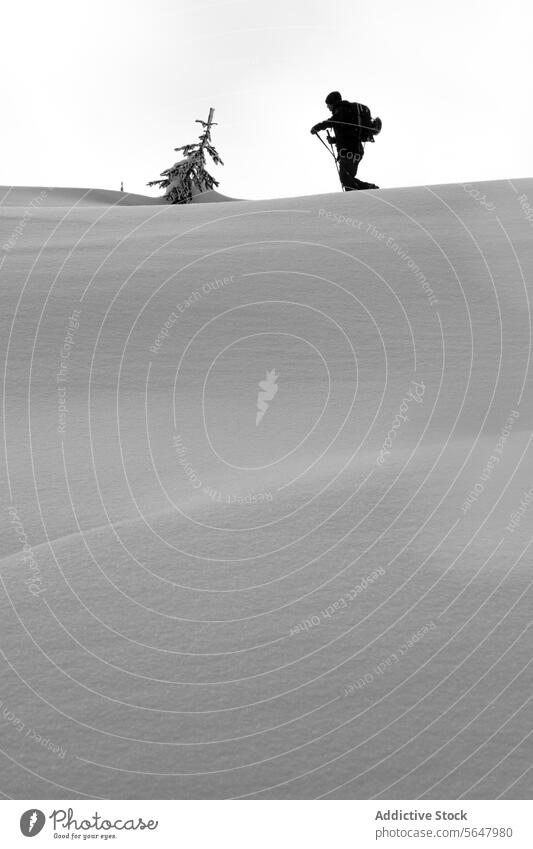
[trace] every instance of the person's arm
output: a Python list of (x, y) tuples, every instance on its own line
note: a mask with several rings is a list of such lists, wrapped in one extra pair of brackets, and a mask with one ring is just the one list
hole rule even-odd
[(328, 128), (333, 128), (336, 122), (330, 119), (318, 123), (314, 125), (311, 129), (311, 134), (315, 134), (319, 132)]

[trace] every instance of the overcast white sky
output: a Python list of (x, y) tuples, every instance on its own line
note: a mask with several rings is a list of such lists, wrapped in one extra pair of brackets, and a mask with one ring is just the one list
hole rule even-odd
[(384, 121), (384, 131), (374, 146), (369, 144), (359, 175), (383, 187), (532, 176), (532, 96), (531, 43), (533, 8), (530, 0), (342, 0), (222, 0), (196, 3), (179, 0), (27, 0), (3, 5), (0, 60), (2, 114), (0, 184), (81, 186), (118, 189), (123, 179), (127, 191), (155, 194), (144, 186), (177, 158), (172, 148), (194, 140), (199, 130), (193, 119), (205, 117), (211, 104), (216, 108), (214, 141), (226, 166), (214, 169), (222, 192), (231, 196), (257, 198), (310, 194), (338, 190), (333, 160), (309, 133), (310, 125), (328, 116), (323, 101), (328, 91), (338, 88), (347, 99), (364, 101)]

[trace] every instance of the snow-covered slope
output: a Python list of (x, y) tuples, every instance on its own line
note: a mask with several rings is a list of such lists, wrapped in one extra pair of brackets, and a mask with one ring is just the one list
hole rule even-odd
[(222, 194), (215, 190), (207, 190), (209, 191), (202, 192), (192, 197), (192, 203), (226, 202), (238, 200), (238, 199), (228, 197)]
[(31, 211), (37, 208), (50, 207), (111, 206), (119, 205), (123, 206), (156, 205), (166, 204), (162, 197), (157, 198), (141, 195), (109, 190), (84, 188), (15, 186), (15, 187), (0, 186), (0, 195), (3, 207), (29, 208)]
[[(0, 195), (3, 207), (28, 207), (32, 210), (50, 206), (72, 207), (70, 206), (125, 206), (168, 205), (163, 196), (155, 197), (117, 191), (97, 189), (61, 187), (61, 188), (21, 186), (14, 187), (0, 186)], [(234, 200), (214, 190), (209, 190), (194, 196), (191, 203), (225, 202)]]
[(73, 797), (436, 798), (530, 796), (531, 597), (532, 471), (531, 309), (533, 180), (515, 181), (170, 207), (157, 199), (98, 190), (24, 188), (0, 189), (0, 263), (6, 476), (1, 558), (2, 772), (13, 797)]

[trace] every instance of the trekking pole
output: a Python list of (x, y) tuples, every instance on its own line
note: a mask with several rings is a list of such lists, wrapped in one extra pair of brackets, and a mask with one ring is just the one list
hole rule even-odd
[(318, 133), (317, 131), (316, 136), (321, 142), (329, 153), (335, 158), (335, 156), (332, 150), (327, 145), (321, 137), (319, 131)]
[[(331, 155), (333, 156), (336, 166), (337, 172), (340, 180), (340, 170), (338, 160), (333, 150), (333, 145), (328, 134), (327, 138), (331, 149)], [(343, 189), (344, 191), (344, 186)]]
[(321, 142), (329, 153), (331, 154), (334, 159), (336, 166), (337, 172), (340, 178), (339, 166), (335, 155), (332, 148), (331, 143), (329, 148), (327, 145), (321, 137), (319, 133), (317, 131), (316, 135), (317, 137)]

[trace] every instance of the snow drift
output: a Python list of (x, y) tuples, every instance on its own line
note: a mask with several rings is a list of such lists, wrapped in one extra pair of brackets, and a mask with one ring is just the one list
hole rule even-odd
[(529, 735), (532, 499), (531, 442), (531, 334), (532, 226), (525, 206), (533, 197), (532, 179), (230, 203), (216, 194), (188, 206), (169, 206), (156, 199), (99, 190), (23, 188), (0, 189), (5, 505), (0, 569), (2, 652), (2, 769), (14, 797), (339, 798), (529, 798), (531, 790)]

